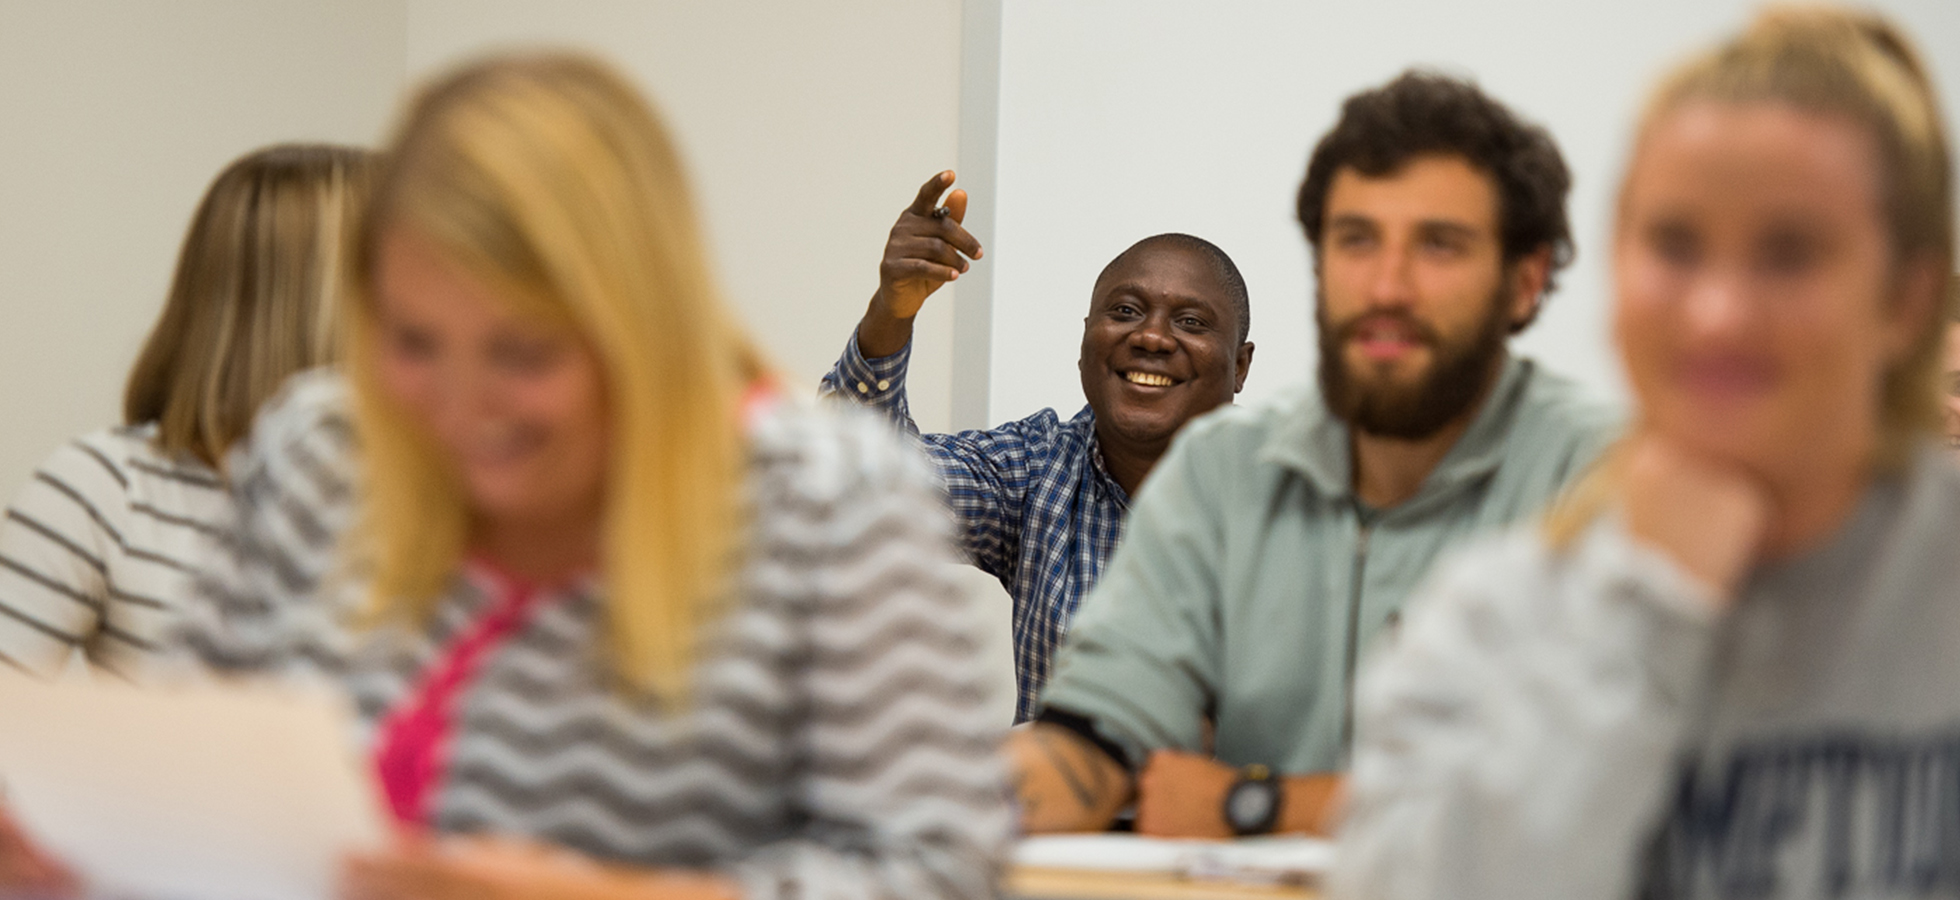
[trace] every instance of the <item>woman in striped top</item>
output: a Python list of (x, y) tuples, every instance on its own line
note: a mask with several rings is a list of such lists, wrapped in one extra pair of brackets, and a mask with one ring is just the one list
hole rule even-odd
[[(529, 896), (981, 898), (991, 896), (1009, 828), (993, 707), (1001, 689), (981, 657), (983, 620), (951, 580), (950, 526), (927, 469), (877, 420), (780, 399), (759, 355), (716, 296), (675, 150), (646, 103), (615, 73), (575, 56), (522, 56), (481, 61), (434, 83), (413, 104), (391, 150), (360, 245), (347, 380), (311, 376), (273, 404), (239, 461), (240, 564), (187, 618), (187, 641), (217, 667), (324, 674), (349, 690), (369, 730), (375, 770), (394, 813), (409, 829), (476, 836), (435, 849), (417, 841), (349, 863), (345, 893), (354, 898)], [(351, 518), (335, 571), (333, 533)]]
[(45, 677), (58, 672), (77, 649), (98, 669), (133, 677), (150, 656), (185, 591), (188, 575), (210, 556), (232, 517), (221, 471), (225, 452), (246, 430), (256, 409), (289, 374), (325, 361), (333, 349), (332, 306), (343, 279), (342, 245), (351, 237), (373, 161), (367, 151), (334, 146), (286, 145), (262, 149), (234, 161), (212, 183), (193, 218), (163, 311), (127, 379), (123, 425), (83, 435), (53, 453), (18, 492), (0, 524), (0, 668), (12, 667)]

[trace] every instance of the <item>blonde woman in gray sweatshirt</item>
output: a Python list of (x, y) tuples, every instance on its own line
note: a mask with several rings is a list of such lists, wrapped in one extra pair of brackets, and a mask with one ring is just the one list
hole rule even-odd
[(1734, 40), (1679, 67), (1650, 98), (1619, 199), (1615, 235), (1616, 335), (1639, 411), (1630, 437), (1539, 527), (1483, 544), (1442, 566), (1362, 680), (1349, 812), (1333, 894), (1369, 898), (1960, 897), (1960, 474), (1938, 449), (1940, 352), (1954, 239), (1951, 159), (1927, 71), (1902, 33), (1874, 15), (1807, 8), (1768, 10)]

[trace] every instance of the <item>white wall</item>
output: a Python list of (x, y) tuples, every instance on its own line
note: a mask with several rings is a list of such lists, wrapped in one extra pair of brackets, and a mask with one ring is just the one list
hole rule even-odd
[[(519, 0), (408, 0), (407, 59), (412, 79), (493, 46), (538, 42), (596, 50), (621, 65), (649, 91), (683, 146), (727, 291), (799, 390), (811, 390), (836, 358), (877, 285), (877, 266), (887, 231), (927, 176), (954, 165), (958, 138), (959, 0), (858, 0), (842, 4), (773, 0), (703, 3), (678, 0), (604, 0), (543, 4)], [(952, 290), (932, 299), (919, 321), (910, 389), (915, 416), (928, 431), (946, 428), (951, 364)]]
[[(949, 426), (954, 352), (973, 357), (960, 426), (1007, 419), (1049, 405), (1070, 413), (1082, 403), (1073, 364), (1093, 274), (1121, 248), (1147, 233), (1182, 229), (1216, 240), (1239, 260), (1254, 293), (1254, 339), (1260, 347), (1245, 399), (1258, 399), (1312, 371), (1307, 257), (1290, 205), (1308, 151), (1345, 95), (1418, 62), (1467, 72), (1558, 136), (1578, 176), (1572, 205), (1581, 257), (1523, 348), (1615, 396), (1619, 377), (1604, 338), (1604, 219), (1632, 112), (1647, 83), (1667, 62), (1746, 18), (1745, 0), (1517, 0), (1498, 6), (1413, 0), (1366, 3), (1224, 0), (1199, 6), (1172, 0), (872, 0), (822, 5), (780, 0), (583, 0), (545, 5), (506, 0), (346, 0), (331, 4), (271, 4), (248, 0), (75, 0), (58, 4), (0, 0), (0, 272), (0, 484), (8, 493), (57, 442), (116, 418), (122, 376), (158, 308), (182, 230), (201, 190), (223, 162), (267, 141), (297, 139), (376, 141), (405, 82), (488, 46), (545, 42), (593, 49), (615, 59), (654, 95), (687, 152), (727, 290), (796, 383), (809, 384), (828, 366), (875, 284), (875, 263), (888, 225), (926, 174), (969, 159), (988, 223), (982, 274), (932, 300), (920, 323), (912, 396), (922, 426)], [(1883, 0), (1924, 45), (1942, 82), (1950, 121), (1960, 122), (1960, 2)], [(955, 305), (968, 333), (954, 341)]]
[[(615, 60), (653, 94), (687, 155), (727, 290), (799, 390), (810, 390), (835, 357), (875, 287), (877, 260), (889, 225), (929, 174), (956, 164), (958, 130), (959, 0), (859, 0), (844, 5), (781, 1), (582, 0), (549, 4), (452, 0), (343, 0), (326, 4), (220, 0), (80, 0), (58, 3), (0, 0), (0, 241), (0, 385), (0, 499), (10, 494), (47, 452), (69, 436), (117, 420), (123, 375), (158, 312), (180, 239), (199, 195), (224, 162), (260, 144), (295, 138), (374, 144), (383, 138), (406, 84), (489, 46), (543, 44), (591, 49)], [(912, 387), (916, 416), (929, 429), (947, 427), (953, 290), (922, 315)]]
[[(1570, 208), (1580, 255), (1540, 321), (1518, 342), (1522, 350), (1580, 378), (1608, 397), (1622, 397), (1619, 371), (1606, 339), (1606, 219), (1636, 109), (1650, 82), (1675, 59), (1741, 25), (1755, 4), (1744, 0), (1525, 0), (1475, 4), (1428, 0), (1377, 0), (1371, 3), (1227, 0), (1195, 4), (1172, 0), (1001, 0), (997, 219), (988, 257), (993, 267), (991, 417), (996, 422), (1051, 405), (1070, 414), (1083, 403), (1074, 364), (1093, 277), (1122, 247), (1152, 233), (1179, 229), (1214, 240), (1237, 260), (1252, 290), (1255, 363), (1241, 403), (1310, 377), (1314, 358), (1308, 254), (1291, 206), (1312, 144), (1335, 120), (1340, 99), (1416, 63), (1474, 76), (1492, 94), (1552, 130), (1576, 175)], [(1960, 4), (1949, 0), (1879, 0), (1916, 36), (1940, 80), (1949, 123), (1960, 122)]]
[(341, 0), (332, 4), (264, 3), (257, 0), (178, 0), (170, 3), (0, 0), (0, 247), (0, 437), (0, 497), (8, 496), (46, 454), (69, 436), (119, 420), (123, 376), (159, 310), (181, 237), (203, 188), (226, 162), (258, 146), (288, 139), (367, 143), (378, 133), (402, 79), (404, 7), (400, 0)]

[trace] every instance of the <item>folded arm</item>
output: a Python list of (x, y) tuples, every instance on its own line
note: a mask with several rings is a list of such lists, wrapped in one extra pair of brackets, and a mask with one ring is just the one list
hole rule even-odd
[(1105, 831), (1134, 796), (1135, 782), (1128, 768), (1100, 747), (1072, 729), (1054, 723), (1038, 721), (1014, 730), (1005, 747), (1012, 766), (1022, 830), (1027, 833)]
[[(1135, 802), (1137, 832), (1158, 837), (1227, 838), (1235, 835), (1224, 815), (1225, 800), (1240, 771), (1203, 754), (1172, 750), (1155, 751), (1140, 773), (1133, 774), (1109, 748), (1076, 728), (1058, 724), (1051, 719), (1014, 730), (1006, 749), (1012, 763), (1023, 831), (1030, 833), (1106, 831), (1123, 808)], [(1338, 774), (1324, 773), (1280, 777), (1281, 802), (1272, 832), (1325, 835), (1344, 781)]]
[(1490, 545), (1462, 551), (1419, 592), (1398, 641), (1371, 665), (1357, 689), (1357, 731), (1352, 794), (1334, 895), (1376, 898), (1533, 898), (1628, 896), (1639, 851), (1656, 823), (1681, 742), (1705, 690), (1715, 629), (1759, 552), (1773, 506), (1752, 476), (1653, 433), (1635, 433), (1573, 495), (1593, 508), (1589, 524), (1554, 545), (1541, 531), (1518, 532)]
[[(1236, 834), (1224, 815), (1228, 794), (1241, 775), (1240, 770), (1203, 754), (1166, 750), (1154, 752), (1138, 779), (1136, 831), (1158, 837), (1229, 838)], [(1280, 795), (1278, 814), (1270, 832), (1325, 835), (1344, 780), (1336, 773), (1283, 775), (1277, 779)]]
[(1558, 898), (1626, 896), (1643, 836), (1652, 827), (1706, 667), (1714, 614), (1700, 587), (1662, 559), (1603, 526), (1561, 559), (1529, 532), (1455, 558), (1413, 602), (1401, 634), (1367, 669), (1357, 691), (1357, 739), (1335, 896), (1378, 898)]

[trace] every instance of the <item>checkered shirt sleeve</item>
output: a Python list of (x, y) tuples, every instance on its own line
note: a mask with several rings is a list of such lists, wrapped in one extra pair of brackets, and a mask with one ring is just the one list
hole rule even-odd
[(1128, 497), (1100, 465), (1092, 414), (1087, 409), (1065, 422), (1050, 409), (991, 429), (945, 434), (920, 434), (906, 401), (905, 382), (910, 346), (887, 358), (864, 359), (854, 337), (820, 387), (820, 394), (833, 400), (858, 403), (881, 411), (895, 426), (915, 436), (940, 475), (948, 503), (958, 522), (958, 542), (971, 563), (998, 578), (1013, 599), (1013, 645), (1018, 686), (1017, 721), (1027, 720), (1036, 709), (1056, 651), (1080, 601), (1094, 583), (1121, 536)]

